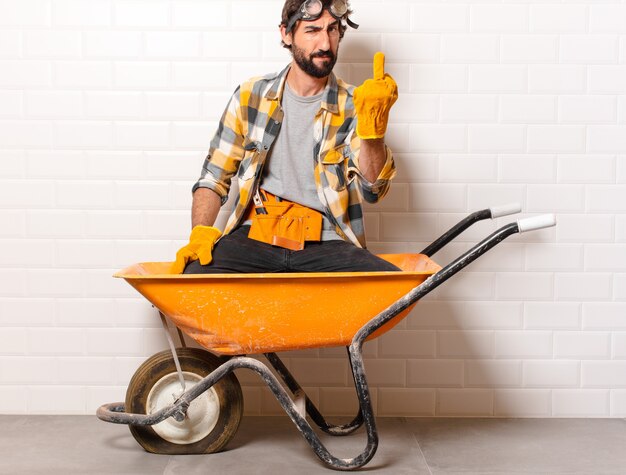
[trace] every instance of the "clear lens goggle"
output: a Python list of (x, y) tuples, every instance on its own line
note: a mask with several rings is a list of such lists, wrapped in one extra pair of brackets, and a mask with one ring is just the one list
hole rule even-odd
[[(299, 20), (311, 21), (317, 19), (322, 15), (324, 8), (322, 0), (305, 0), (300, 8), (288, 21), (286, 29), (286, 34), (290, 33), (295, 24)], [(337, 20), (341, 21), (348, 11), (349, 7), (348, 0), (333, 0), (328, 9), (329, 13)], [(359, 26), (348, 18), (344, 19), (348, 25), (355, 29)]]

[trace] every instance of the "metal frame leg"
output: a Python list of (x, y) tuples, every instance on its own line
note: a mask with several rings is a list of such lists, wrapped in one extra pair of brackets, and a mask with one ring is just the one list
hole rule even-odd
[[(342, 436), (349, 435), (362, 426), (364, 420), (361, 410), (357, 415), (350, 423), (341, 425), (333, 425), (328, 423), (315, 405), (309, 398), (279, 357), (274, 353), (265, 353), (264, 355), (294, 395), (304, 395), (306, 412), (309, 416), (322, 431), (330, 435), (337, 436)], [(347, 348), (349, 357), (350, 357), (349, 348)]]
[(98, 409), (97, 416), (102, 420), (113, 423), (139, 425), (154, 425), (170, 417), (179, 418), (189, 406), (192, 401), (229, 373), (240, 368), (246, 368), (256, 372), (268, 386), (280, 404), (319, 458), (332, 468), (340, 470), (351, 470), (365, 465), (375, 454), (378, 444), (378, 438), (368, 385), (365, 376), (361, 351), (361, 345), (350, 345), (350, 357), (360, 406), (367, 432), (367, 443), (364, 451), (352, 459), (341, 459), (332, 455), (319, 438), (305, 417), (301, 415), (296, 402), (292, 398), (277, 378), (264, 363), (246, 356), (235, 357), (227, 361), (179, 397), (175, 403), (152, 414), (133, 414), (125, 413), (124, 403), (117, 403), (105, 404)]

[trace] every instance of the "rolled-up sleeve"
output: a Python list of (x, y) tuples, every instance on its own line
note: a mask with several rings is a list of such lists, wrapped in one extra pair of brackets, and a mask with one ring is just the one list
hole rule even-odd
[(243, 145), (244, 141), (244, 126), (240, 118), (240, 88), (236, 89), (230, 100), (223, 114), (216, 132), (211, 142), (209, 151), (204, 161), (200, 177), (191, 189), (193, 193), (199, 188), (207, 188), (212, 190), (220, 196), (222, 206), (227, 201), (232, 177), (236, 172), (244, 153)]
[(370, 203), (375, 203), (382, 199), (387, 193), (389, 189), (391, 181), (395, 176), (396, 169), (391, 149), (385, 144), (386, 157), (384, 165), (375, 181), (371, 182), (364, 177), (359, 168), (358, 164), (358, 160), (360, 149), (360, 139), (354, 134), (350, 145), (353, 151), (355, 159), (351, 167), (351, 172), (355, 174), (360, 186), (364, 200)]

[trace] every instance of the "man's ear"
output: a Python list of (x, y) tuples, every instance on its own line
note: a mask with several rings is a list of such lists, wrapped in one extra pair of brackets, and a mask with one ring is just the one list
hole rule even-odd
[(293, 45), (292, 44), (292, 37), (293, 31), (292, 31), (288, 34), (286, 34), (286, 26), (284, 25), (280, 25), (280, 30), (283, 43), (289, 46)]

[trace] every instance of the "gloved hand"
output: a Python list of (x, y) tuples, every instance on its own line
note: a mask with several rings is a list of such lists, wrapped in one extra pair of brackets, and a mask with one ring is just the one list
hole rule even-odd
[(388, 120), (389, 112), (392, 106), (398, 98), (397, 85), (393, 78), (388, 74), (384, 74), (384, 63), (385, 57), (383, 53), (377, 52), (374, 57), (373, 68), (374, 75), (373, 79), (369, 79), (355, 89), (353, 94), (355, 109), (357, 116), (357, 123), (356, 132), (359, 138), (364, 139), (371, 139), (382, 138), (385, 134)]
[(170, 272), (174, 274), (181, 274), (184, 270), (187, 263), (199, 259), (201, 265), (209, 264), (212, 260), (212, 251), (215, 243), (221, 235), (221, 231), (215, 227), (198, 225), (193, 228), (190, 236), (189, 243), (177, 252), (175, 261), (172, 265)]

